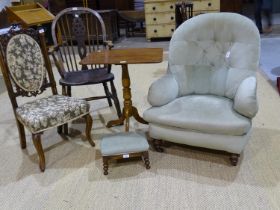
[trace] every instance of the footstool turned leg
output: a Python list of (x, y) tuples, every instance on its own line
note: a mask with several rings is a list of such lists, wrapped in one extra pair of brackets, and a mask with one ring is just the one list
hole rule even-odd
[(104, 175), (108, 175), (108, 158), (107, 157), (103, 157), (103, 167)]
[(150, 169), (150, 164), (148, 151), (144, 152), (143, 153), (143, 157), (146, 168), (146, 169)]

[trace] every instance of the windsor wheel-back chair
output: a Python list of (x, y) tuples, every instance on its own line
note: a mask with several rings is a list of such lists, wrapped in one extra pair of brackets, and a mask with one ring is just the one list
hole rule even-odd
[[(85, 98), (87, 101), (107, 98), (109, 106), (112, 106), (112, 101), (113, 99), (118, 116), (121, 116), (121, 111), (114, 82), (114, 75), (111, 71), (111, 65), (79, 65), (80, 60), (84, 58), (89, 53), (101, 50), (109, 50), (113, 47), (112, 42), (106, 40), (106, 35), (105, 26), (101, 16), (95, 11), (91, 9), (82, 7), (74, 7), (65, 9), (58, 13), (52, 24), (52, 36), (55, 45), (52, 52), (53, 58), (60, 74), (61, 78), (59, 82), (62, 87), (62, 91), (63, 95), (71, 96), (71, 86), (78, 86), (100, 84), (104, 86), (105, 95), (101, 96), (94, 96)], [(110, 82), (111, 92), (108, 87), (108, 83)]]

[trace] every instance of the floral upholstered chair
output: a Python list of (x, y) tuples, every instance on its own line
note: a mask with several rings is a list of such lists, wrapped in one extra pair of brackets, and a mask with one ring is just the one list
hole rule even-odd
[[(41, 141), (41, 134), (46, 130), (54, 127), (58, 127), (58, 132), (61, 133), (67, 130), (64, 125), (71, 121), (81, 117), (86, 118), (86, 135), (90, 144), (94, 146), (91, 136), (92, 119), (89, 113), (89, 104), (84, 100), (74, 98), (60, 95), (57, 95), (57, 91), (46, 46), (43, 32), (36, 31), (32, 29), (22, 29), (11, 31), (4, 35), (0, 36), (0, 61), (1, 67), (10, 99), (12, 104), (18, 128), (20, 141), (22, 149), (26, 148), (26, 140), (24, 126), (32, 133), (32, 140), (39, 156), (39, 166), (42, 172), (45, 170), (45, 159)], [(41, 98), (24, 104), (18, 105), (17, 100), (18, 95), (27, 97), (36, 96), (44, 92), (47, 88), (51, 88), (53, 95)]]
[(260, 38), (258, 30), (251, 20), (238, 14), (228, 13), (214, 13), (197, 16), (188, 20), (178, 27), (172, 37), (169, 49), (169, 66), (166, 75), (152, 84), (149, 90), (148, 99), (152, 107), (144, 112), (144, 118), (149, 124), (149, 134), (155, 141), (157, 150), (162, 151), (160, 140), (229, 152), (232, 165), (236, 165), (239, 157), (248, 142), (252, 128), (252, 121), (258, 110), (258, 106), (256, 94), (257, 86), (256, 73), (259, 64), (260, 46)]

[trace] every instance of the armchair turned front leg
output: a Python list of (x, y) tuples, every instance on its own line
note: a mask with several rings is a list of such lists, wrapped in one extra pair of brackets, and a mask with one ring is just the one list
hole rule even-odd
[(162, 153), (164, 151), (162, 147), (163, 142), (161, 141), (163, 140), (153, 139), (153, 143), (154, 149), (158, 152)]
[(236, 166), (238, 163), (238, 162), (240, 155), (238, 154), (234, 154), (234, 153), (230, 155), (230, 159), (229, 157), (232, 166)]

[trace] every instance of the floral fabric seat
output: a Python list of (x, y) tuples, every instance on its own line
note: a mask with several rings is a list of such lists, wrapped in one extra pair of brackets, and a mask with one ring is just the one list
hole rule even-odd
[(41, 132), (52, 127), (56, 127), (63, 124), (80, 117), (89, 113), (90, 104), (87, 101), (71, 97), (60, 95), (53, 95), (48, 97), (39, 99), (38, 100), (26, 103), (16, 109), (16, 113), (17, 117), (32, 133), (36, 133)]

